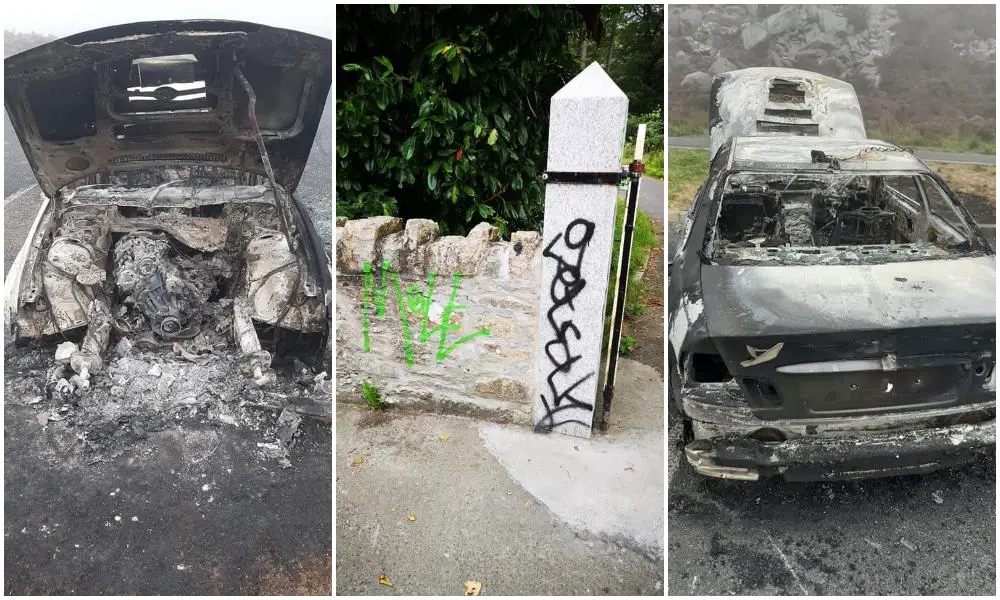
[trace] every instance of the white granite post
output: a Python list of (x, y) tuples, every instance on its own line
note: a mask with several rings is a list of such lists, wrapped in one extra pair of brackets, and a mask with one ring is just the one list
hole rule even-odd
[[(598, 394), (602, 339), (618, 189), (615, 184), (551, 183), (546, 185), (537, 367), (537, 394), (534, 410), (535, 430), (541, 432), (556, 432), (589, 438)], [(551, 98), (547, 172), (608, 173), (620, 171), (628, 107), (627, 98), (595, 61)]]

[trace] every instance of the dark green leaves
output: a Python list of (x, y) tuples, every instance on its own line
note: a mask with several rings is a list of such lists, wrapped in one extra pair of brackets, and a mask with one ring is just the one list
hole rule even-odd
[(540, 228), (543, 188), (536, 176), (545, 166), (548, 98), (582, 68), (573, 59), (573, 39), (580, 26), (579, 13), (567, 6), (546, 5), (501, 7), (485, 5), (400, 7), (346, 5), (338, 6), (338, 78), (336, 110), (337, 146), (337, 214), (353, 218), (383, 214), (438, 220), (445, 234), (464, 233), (483, 219), (505, 230)]

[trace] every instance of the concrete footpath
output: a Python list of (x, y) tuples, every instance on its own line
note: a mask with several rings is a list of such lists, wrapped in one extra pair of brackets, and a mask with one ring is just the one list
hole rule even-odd
[(482, 582), (482, 595), (564, 594), (663, 595), (663, 522), (663, 377), (650, 367), (626, 359), (621, 362), (610, 431), (591, 440), (534, 433), (524, 427), (496, 425), (462, 417), (402, 413), (395, 409), (379, 412), (353, 405), (337, 406), (336, 461), (337, 526), (336, 589), (337, 594), (449, 595), (463, 593), (465, 580)]

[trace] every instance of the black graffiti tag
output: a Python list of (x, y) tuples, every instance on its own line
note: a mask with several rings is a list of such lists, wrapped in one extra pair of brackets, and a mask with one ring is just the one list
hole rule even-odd
[[(545, 353), (552, 367), (547, 377), (549, 398), (544, 393), (540, 395), (546, 414), (535, 426), (535, 431), (547, 433), (564, 424), (576, 423), (589, 427), (589, 423), (574, 419), (556, 421), (557, 413), (576, 408), (593, 411), (593, 403), (577, 399), (572, 395), (575, 389), (593, 376), (595, 372), (585, 373), (561, 391), (556, 382), (557, 375), (564, 374), (571, 378), (574, 365), (583, 355), (574, 355), (571, 346), (572, 339), (581, 340), (582, 333), (572, 320), (572, 314), (575, 309), (573, 302), (585, 288), (587, 282), (580, 274), (586, 249), (592, 238), (595, 228), (595, 223), (582, 219), (576, 219), (569, 223), (564, 232), (557, 235), (543, 251), (543, 257), (557, 260), (555, 273), (550, 283), (551, 308), (547, 312), (547, 319), (554, 337), (545, 344)], [(553, 250), (561, 240), (566, 252), (560, 254)], [(557, 312), (567, 307), (569, 314), (557, 320)]]

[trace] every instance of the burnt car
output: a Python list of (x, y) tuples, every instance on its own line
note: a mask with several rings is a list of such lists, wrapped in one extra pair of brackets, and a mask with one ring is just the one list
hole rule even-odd
[(273, 377), (272, 358), (287, 355), (316, 363), (328, 356), (331, 321), (331, 270), (329, 253), (295, 192), (309, 156), (331, 84), (331, 41), (317, 36), (244, 22), (207, 20), (136, 23), (99, 29), (60, 39), (10, 57), (5, 62), (5, 104), (11, 122), (45, 199), (6, 280), (5, 326), (8, 340), (60, 345), (56, 353), (65, 370), (56, 382), (64, 394), (86, 389), (101, 370), (110, 345), (123, 339), (142, 351), (188, 356), (232, 351), (243, 374), (262, 385)]
[(885, 142), (866, 139), (857, 98), (849, 84), (812, 73), (786, 69), (748, 69), (718, 75), (712, 88), (710, 173), (692, 204), (669, 268), (668, 359), (671, 418), (683, 421), (683, 454), (697, 473), (711, 477), (753, 480), (776, 477), (792, 480), (848, 479), (922, 472), (962, 463), (991, 450), (995, 443), (995, 326), (996, 288), (995, 255), (983, 233), (945, 183), (911, 152)]

